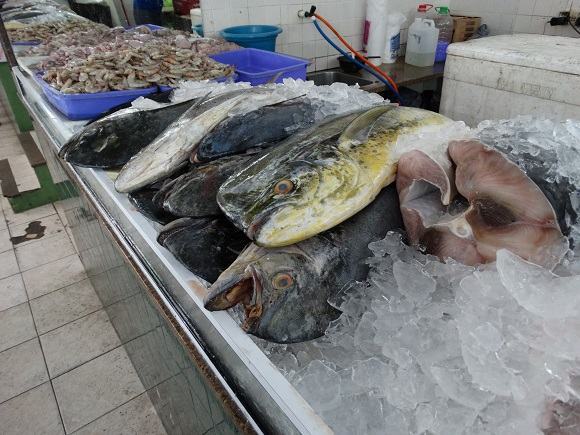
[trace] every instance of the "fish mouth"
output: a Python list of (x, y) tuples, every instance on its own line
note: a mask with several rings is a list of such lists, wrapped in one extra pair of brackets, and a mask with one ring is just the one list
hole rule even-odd
[(243, 308), (244, 320), (241, 326), (245, 332), (251, 333), (257, 329), (263, 313), (263, 290), (262, 279), (258, 271), (252, 265), (248, 265), (242, 274), (233, 277), (220, 282), (219, 280), (210, 287), (209, 292), (205, 299), (204, 304), (205, 308), (210, 311), (217, 311), (229, 309), (241, 304)]

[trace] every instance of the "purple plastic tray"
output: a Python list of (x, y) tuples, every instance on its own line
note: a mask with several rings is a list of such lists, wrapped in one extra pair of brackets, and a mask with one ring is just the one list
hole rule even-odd
[(12, 42), (10, 43), (14, 46), (36, 46), (41, 44), (41, 41), (39, 40), (35, 41), (18, 41)]
[(50, 86), (47, 82), (42, 79), (42, 75), (38, 74), (36, 78), (42, 89), (45, 96), (52, 105), (70, 120), (86, 120), (94, 118), (116, 106), (132, 101), (139, 97), (157, 92), (157, 86), (141, 89), (81, 94), (66, 94), (61, 92)]
[(309, 62), (308, 60), (269, 51), (252, 48), (244, 48), (244, 49), (219, 53), (209, 56), (218, 62), (235, 66), (235, 71), (238, 75), (237, 82), (248, 82), (252, 85), (259, 85), (269, 82), (273, 77), (278, 76), (275, 82), (281, 83), (285, 77), (306, 80), (306, 72)]

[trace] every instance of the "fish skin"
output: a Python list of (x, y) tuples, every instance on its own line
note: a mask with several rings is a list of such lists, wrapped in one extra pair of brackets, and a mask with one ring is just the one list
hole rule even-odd
[(271, 146), (285, 139), (295, 132), (313, 125), (316, 111), (312, 103), (304, 98), (296, 98), (278, 104), (262, 107), (249, 113), (231, 117), (221, 123), (201, 141), (195, 155), (192, 155), (192, 160), (204, 162), (233, 154), (239, 154), (253, 148)]
[(240, 155), (221, 158), (206, 164), (201, 164), (193, 166), (190, 171), (164, 185), (153, 200), (170, 214), (182, 217), (198, 217), (221, 216), (222, 212), (217, 204), (216, 197), (218, 189), (228, 177), (245, 167), (259, 157), (260, 153), (246, 155)]
[(220, 94), (209, 98), (191, 107), (169, 126), (148, 145), (130, 159), (120, 172), (115, 182), (115, 187), (118, 192), (127, 193), (158, 181), (170, 175), (186, 163), (190, 154), (202, 138), (222, 120), (226, 117), (229, 111), (243, 100), (250, 90), (243, 89)]
[[(420, 133), (442, 128), (452, 121), (438, 114), (418, 109), (390, 105), (375, 108), (336, 118), (317, 125), (288, 139), (246, 169), (231, 177), (223, 184), (218, 193), (218, 203), (228, 218), (248, 235), (256, 244), (266, 247), (279, 247), (299, 242), (331, 228), (347, 219), (370, 203), (382, 188), (394, 181), (397, 165), (396, 143), (402, 137), (414, 137)], [(281, 195), (275, 191), (275, 187), (281, 180), (291, 180), (294, 189), (287, 194)], [(417, 147), (421, 147), (421, 139), (417, 141)]]
[(97, 168), (111, 168), (123, 165), (132, 157), (145, 147), (169, 125), (195, 103), (195, 99), (155, 109), (144, 110), (131, 107), (125, 108), (89, 124), (70, 138), (60, 150), (58, 155), (67, 161), (77, 166)]
[[(346, 221), (328, 231), (293, 245), (276, 248), (266, 248), (251, 244), (217, 280), (209, 289), (209, 293), (204, 302), (206, 309), (212, 311), (228, 309), (235, 306), (242, 311), (245, 320), (242, 327), (249, 333), (263, 339), (280, 343), (292, 343), (310, 340), (322, 336), (331, 321), (337, 318), (340, 312), (328, 303), (329, 298), (354, 281), (366, 280), (369, 268), (365, 261), (371, 255), (368, 244), (384, 237), (388, 231), (402, 229), (403, 223), (399, 208), (398, 197), (394, 186), (389, 186), (380, 192), (375, 201)], [(276, 288), (273, 283), (280, 273), (289, 274), (293, 279), (292, 286), (284, 289)]]
[(224, 218), (204, 218), (200, 219), (182, 218), (169, 223), (160, 230), (157, 241), (174, 255), (188, 270), (209, 282), (213, 282), (234, 261), (249, 242), (243, 234)]
[(162, 208), (157, 206), (153, 200), (158, 191), (158, 189), (148, 186), (137, 191), (128, 194), (128, 198), (132, 205), (142, 214), (147, 218), (160, 224), (165, 225), (179, 218), (177, 216), (173, 215)]

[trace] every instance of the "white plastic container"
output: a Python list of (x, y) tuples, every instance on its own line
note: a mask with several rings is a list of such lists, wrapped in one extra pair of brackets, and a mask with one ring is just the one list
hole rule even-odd
[(446, 58), (446, 50), (452, 39), (454, 24), (453, 19), (450, 14), (448, 6), (435, 7), (436, 13), (433, 17), (435, 24), (439, 31), (438, 43), (436, 51), (435, 62), (443, 62)]
[(193, 27), (197, 25), (203, 24), (202, 13), (201, 8), (194, 8), (190, 10), (190, 15), (192, 24), (192, 28)]
[(580, 118), (580, 45), (578, 39), (563, 37), (526, 34), (493, 36), (449, 45), (445, 68), (441, 108), (441, 113), (453, 119), (463, 121), (472, 127), (487, 119), (504, 119), (522, 115), (542, 116), (557, 119)]
[(410, 27), (408, 33), (408, 37), (406, 51), (405, 62), (414, 66), (425, 67), (431, 66), (434, 64), (439, 32), (433, 20), (429, 19), (416, 18), (414, 22)]
[(382, 63), (394, 63), (399, 55), (400, 47), (400, 36), (402, 24), (406, 21), (406, 17), (402, 14), (398, 12), (388, 14), (387, 20), (385, 46), (382, 59)]
[(366, 17), (364, 27), (363, 42), (367, 55), (373, 64), (378, 65), (381, 63), (381, 58), (384, 52), (385, 46), (386, 30), (387, 0), (367, 0), (367, 4)]

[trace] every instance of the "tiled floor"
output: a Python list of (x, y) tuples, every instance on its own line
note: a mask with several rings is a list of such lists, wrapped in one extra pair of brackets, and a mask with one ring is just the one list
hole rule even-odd
[[(59, 206), (48, 205), (14, 215), (7, 200), (0, 196), (0, 341), (0, 431), (1, 435), (58, 434), (71, 433), (94, 434), (98, 433), (125, 434), (166, 434), (162, 424), (124, 348), (86, 275), (66, 227), (64, 215), (57, 213)], [(44, 226), (43, 236), (37, 238), (27, 230), (34, 221), (33, 227)], [(0, 147), (0, 159), (3, 151)]]
[(19, 192), (23, 192), (39, 188), (41, 188), (35, 172), (28, 160), (20, 144), (15, 127), (11, 122), (5, 109), (0, 101), (0, 159), (8, 159)]

